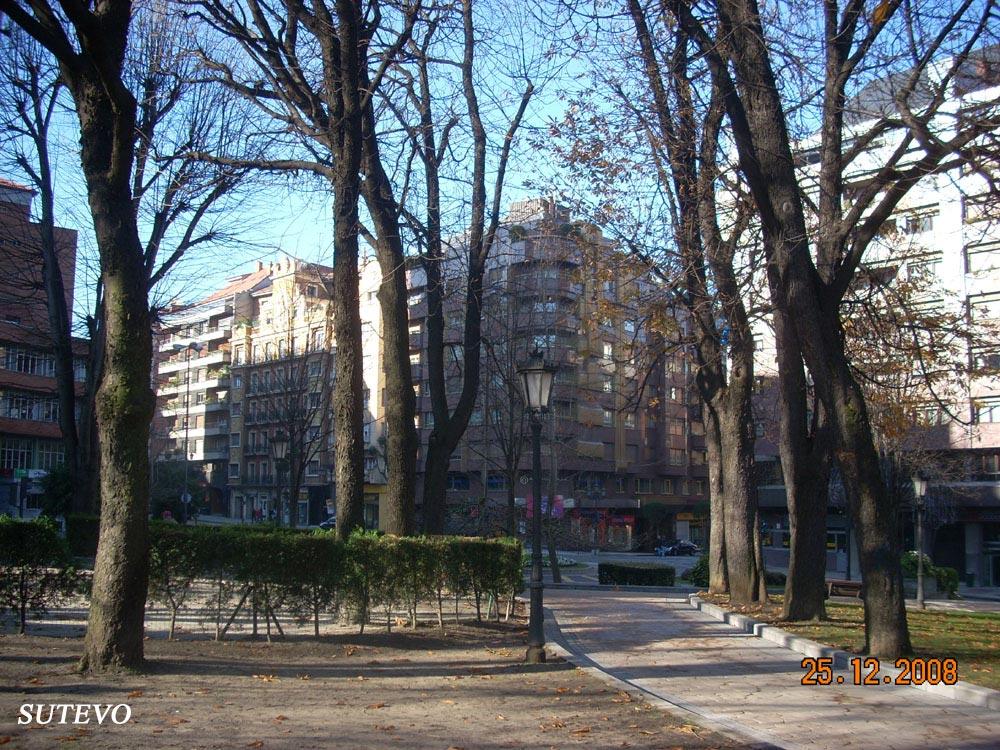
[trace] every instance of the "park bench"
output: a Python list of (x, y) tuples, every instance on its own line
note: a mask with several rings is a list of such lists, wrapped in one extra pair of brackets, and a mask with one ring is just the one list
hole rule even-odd
[(826, 580), (827, 590), (827, 597), (835, 595), (854, 596), (860, 599), (862, 591), (862, 584), (860, 581), (846, 580)]

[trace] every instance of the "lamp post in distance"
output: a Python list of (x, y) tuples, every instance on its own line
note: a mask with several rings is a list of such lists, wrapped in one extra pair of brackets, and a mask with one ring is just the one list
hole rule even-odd
[(918, 473), (912, 478), (915, 501), (916, 531), (917, 565), (917, 587), (916, 594), (918, 607), (923, 610), (925, 606), (924, 592), (923, 549), (923, 518), (926, 507), (926, 496), (929, 482)]
[(283, 431), (278, 430), (271, 440), (271, 448), (273, 457), (275, 461), (276, 501), (277, 506), (276, 513), (276, 520), (278, 525), (282, 525), (283, 509), (281, 497), (282, 489), (282, 473), (286, 463), (286, 459), (289, 446), (289, 440)]
[(527, 362), (518, 368), (526, 404), (531, 416), (532, 440), (532, 564), (530, 586), (529, 635), (526, 656), (526, 663), (545, 663), (545, 644), (543, 614), (543, 591), (541, 533), (541, 457), (540, 448), (542, 423), (540, 416), (548, 410), (553, 379), (556, 368), (545, 363), (543, 353), (536, 348)]
[(191, 370), (190, 365), (191, 351), (202, 352), (204, 345), (193, 340), (186, 344), (175, 343), (172, 347), (175, 353), (185, 351), (185, 383), (186, 381), (184, 432), (184, 477), (182, 490), (180, 498), (182, 505), (182, 516), (181, 523), (186, 525), (188, 514), (188, 507), (191, 501), (191, 496), (188, 484), (189, 480), (189, 460), (190, 456), (189, 445), (190, 399)]

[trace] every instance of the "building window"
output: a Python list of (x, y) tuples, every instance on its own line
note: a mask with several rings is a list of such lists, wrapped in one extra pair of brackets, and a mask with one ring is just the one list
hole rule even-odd
[(320, 472), (320, 465), (318, 459), (313, 459), (308, 462), (306, 469), (306, 476), (311, 477), (315, 477), (319, 476)]
[(32, 375), (55, 377), (55, 358), (53, 354), (10, 345), (5, 351), (4, 362), (5, 369)]
[(991, 423), (1000, 423), (1000, 397), (988, 397), (974, 402), (974, 408), (975, 422), (980, 424)]
[(26, 439), (16, 438), (4, 438), (0, 444), (0, 468), (9, 469), (25, 469), (30, 468), (32, 449), (31, 441)]
[(669, 434), (676, 436), (684, 436), (684, 420), (680, 419), (671, 419), (669, 422)]
[(669, 451), (669, 460), (671, 465), (684, 465), (685, 461), (685, 449), (677, 449), (671, 448)]
[(613, 360), (613, 344), (609, 342), (604, 342), (602, 351), (604, 360), (609, 362)]
[(311, 392), (308, 397), (309, 409), (318, 409), (320, 405), (321, 394), (317, 392)]
[(421, 362), (421, 356), (420, 352), (414, 352), (409, 355), (409, 360), (412, 365), (419, 366)]
[(5, 418), (16, 420), (50, 422), (59, 422), (59, 403), (56, 397), (14, 392), (3, 393), (2, 413)]
[(974, 469), (972, 479), (974, 481), (996, 481), (1000, 476), (1000, 453), (984, 453), (975, 457)]
[(615, 479), (615, 489), (618, 494), (623, 494), (627, 492), (627, 478), (623, 476), (617, 476)]
[(240, 475), (240, 463), (229, 463), (229, 472), (228, 474), (229, 478), (238, 479)]
[(605, 373), (602, 377), (602, 390), (607, 393), (613, 392), (613, 376)]
[(318, 296), (318, 288), (314, 285), (310, 284), (306, 286), (306, 293), (308, 297), (313, 297), (313, 298)]
[(503, 474), (495, 472), (490, 472), (487, 477), (487, 489), (496, 491), (507, 489), (507, 477)]
[(906, 217), (904, 226), (907, 234), (917, 234), (932, 231), (934, 224), (934, 215), (930, 213), (911, 215)]
[(634, 335), (636, 331), (636, 322), (627, 318), (623, 323), (624, 332), (629, 335)]
[(665, 478), (661, 480), (661, 488), (660, 486), (661, 494), (665, 495), (674, 493), (673, 481), (671, 479)]
[(610, 409), (603, 409), (603, 425), (608, 427), (613, 426), (614, 422), (614, 412)]
[(65, 456), (64, 448), (61, 442), (55, 441), (39, 441), (38, 448), (38, 468), (48, 471), (50, 471), (63, 464)]
[(634, 412), (629, 412), (631, 413), (626, 413), (624, 422), (626, 428), (634, 429), (636, 425), (636, 421)]
[(236, 448), (240, 447), (241, 443), (241, 433), (235, 432), (230, 435), (230, 448)]
[(468, 490), (470, 487), (470, 481), (467, 475), (461, 473), (449, 472), (448, 477), (447, 489), (461, 491)]
[(669, 392), (669, 399), (672, 401), (679, 401), (681, 398), (681, 389), (678, 387), (670, 387)]
[(637, 494), (652, 494), (652, 480), (649, 478), (641, 477), (637, 479)]
[(231, 415), (235, 417), (236, 416), (241, 416), (242, 412), (242, 402), (235, 402), (231, 404)]

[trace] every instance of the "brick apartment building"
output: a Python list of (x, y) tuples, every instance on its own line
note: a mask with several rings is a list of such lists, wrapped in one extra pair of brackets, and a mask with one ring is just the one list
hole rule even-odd
[[(40, 489), (37, 480), (65, 461), (55, 377), (55, 358), (52, 350), (46, 300), (42, 277), (39, 225), (31, 220), (31, 204), (34, 193), (30, 188), (0, 178), (0, 265), (6, 278), (0, 292), (0, 513), (29, 516), (38, 514)], [(66, 294), (67, 309), (72, 311), (75, 274), (77, 233), (73, 230), (55, 227), (55, 241)], [(73, 345), (77, 358), (75, 369), (79, 396), (82, 392), (85, 372), (86, 341), (76, 340)]]

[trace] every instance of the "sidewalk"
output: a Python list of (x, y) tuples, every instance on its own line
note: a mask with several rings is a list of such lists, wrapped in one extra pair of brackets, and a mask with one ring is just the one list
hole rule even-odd
[(881, 750), (909, 750), (917, 748), (998, 748), (1000, 717), (995, 711), (943, 698), (910, 687), (834, 685), (802, 686), (802, 655), (741, 632), (687, 606), (686, 602), (648, 594), (598, 591), (548, 590), (544, 593), (552, 639), (570, 651), (579, 666), (594, 667), (668, 704), (667, 708), (690, 713), (707, 727), (742, 736), (748, 741), (785, 748), (877, 748)]

